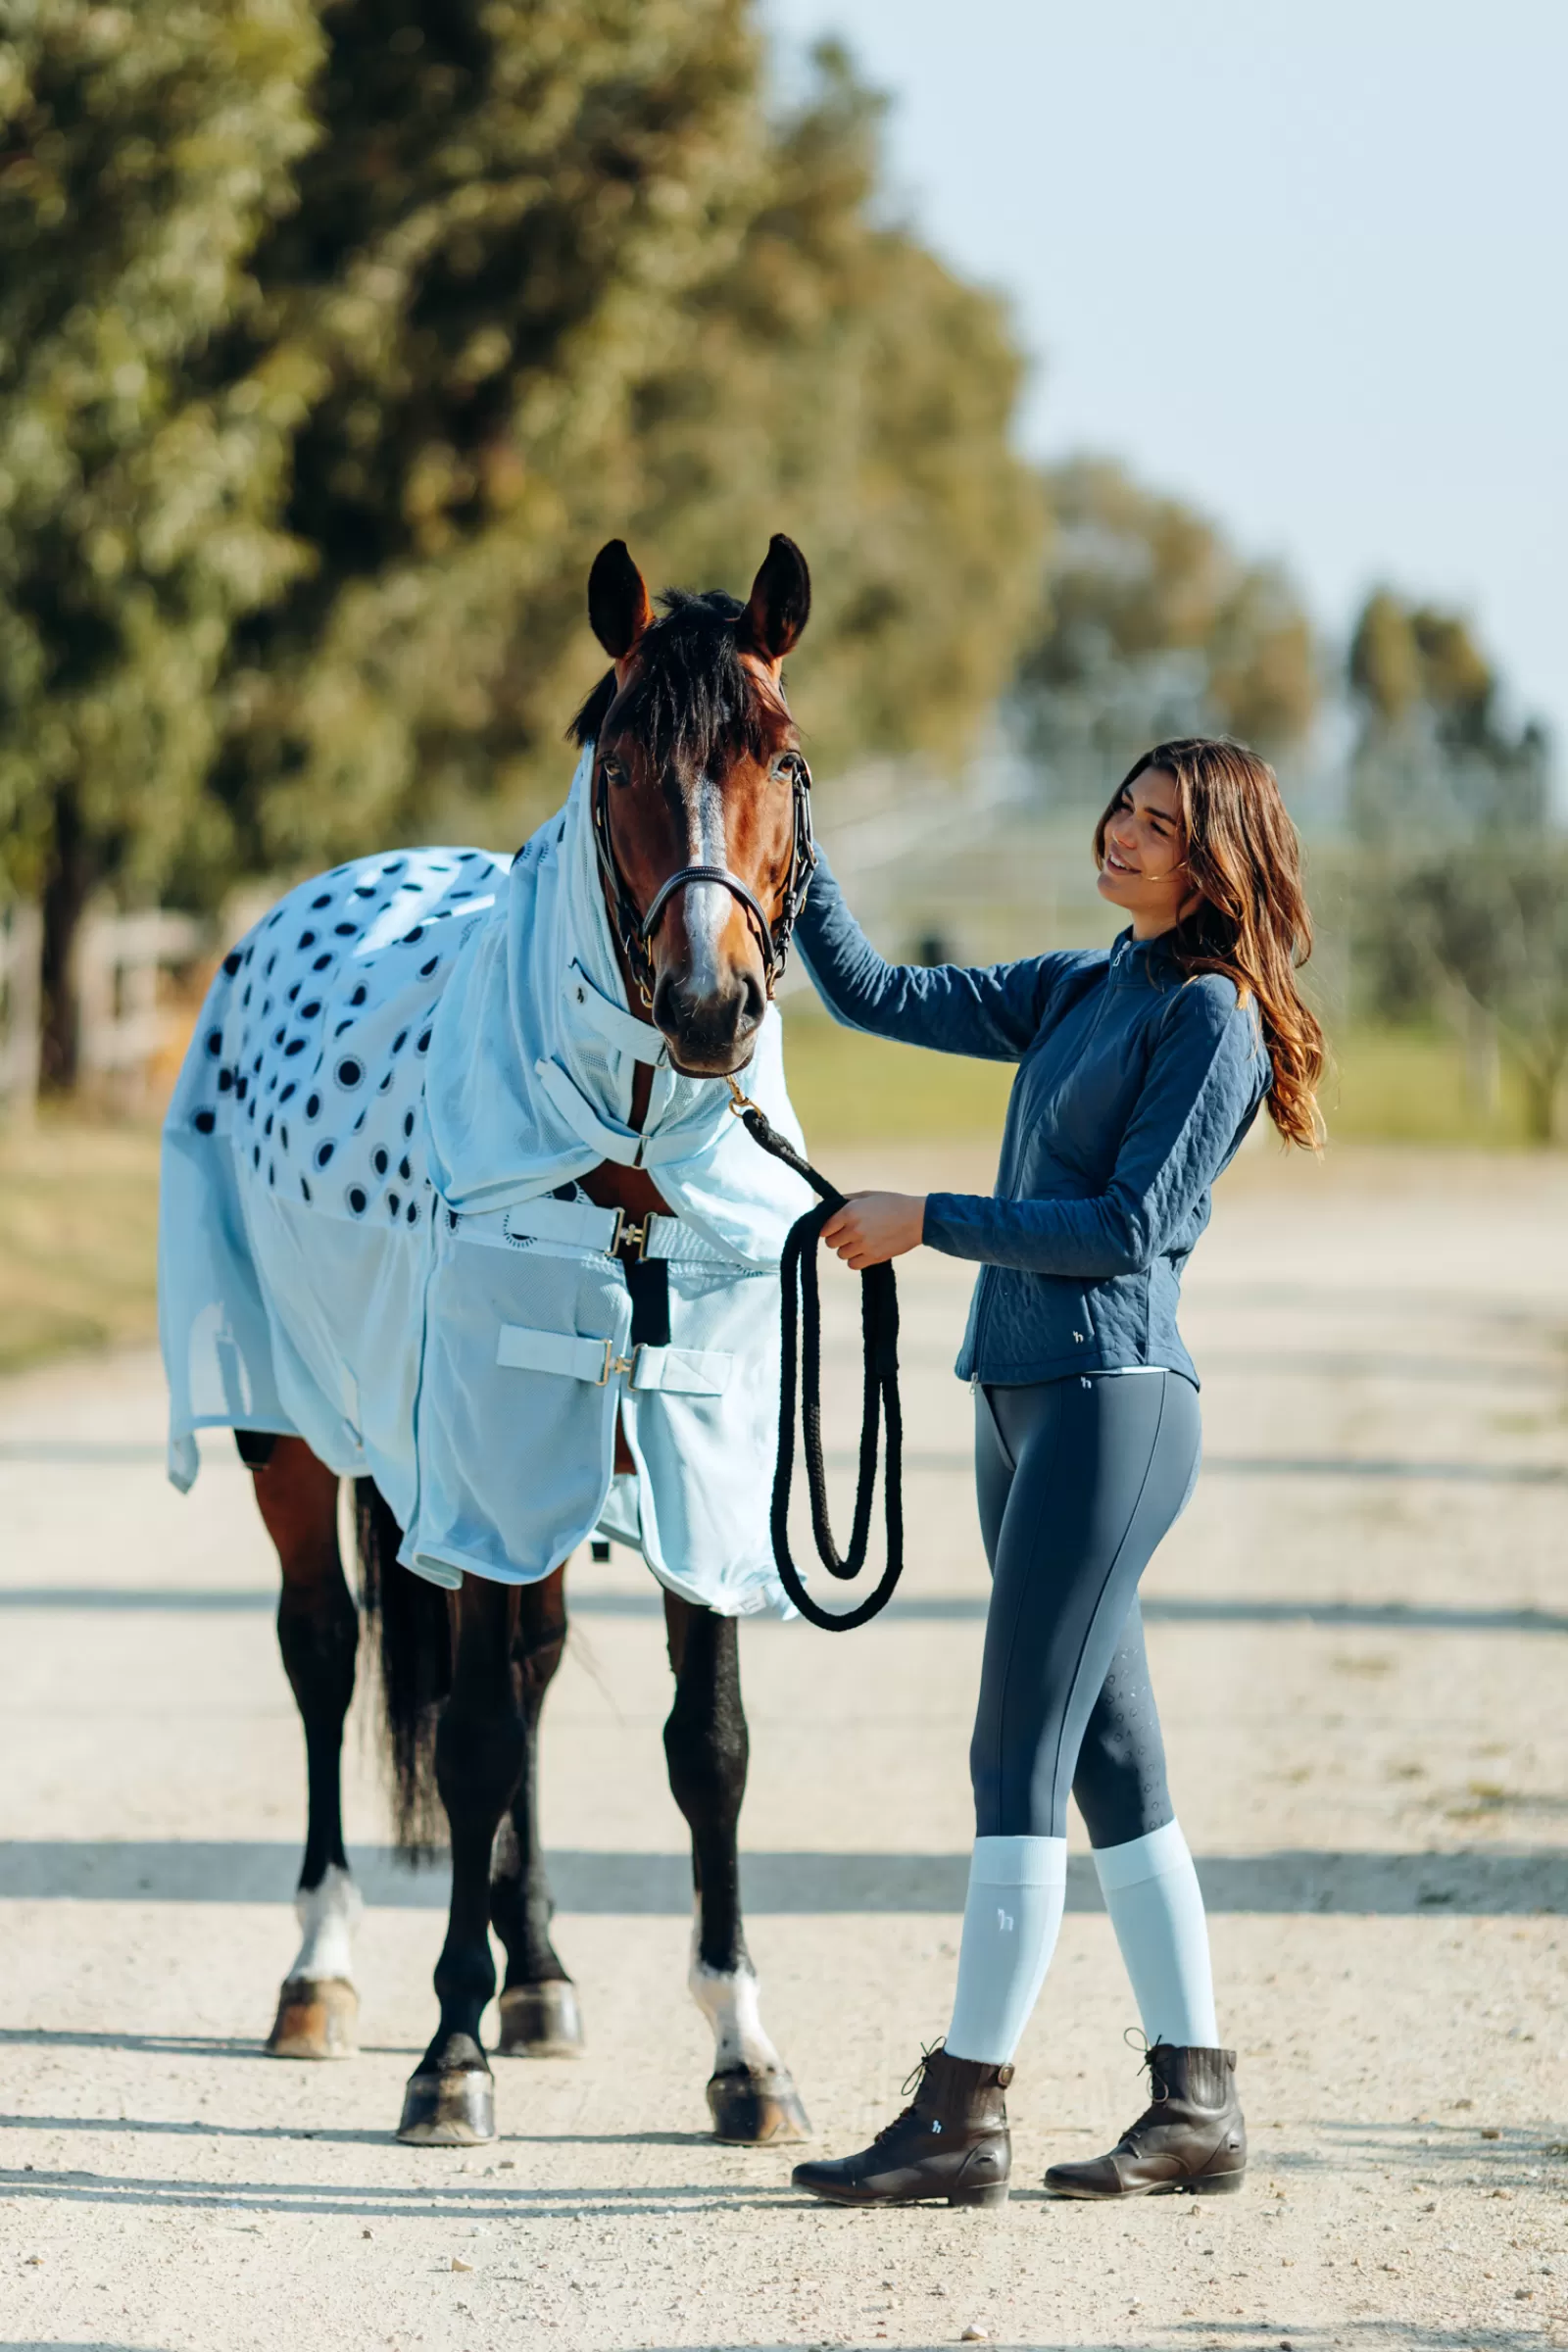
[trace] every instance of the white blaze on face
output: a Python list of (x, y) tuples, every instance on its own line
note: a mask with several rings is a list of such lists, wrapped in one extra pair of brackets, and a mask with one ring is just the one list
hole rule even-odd
[(336, 1979), (353, 1984), (353, 1936), (363, 1910), (363, 1898), (348, 1870), (329, 1865), (318, 1887), (296, 1892), (295, 1911), (304, 1936), (300, 1950), (289, 1972), (289, 1981)]
[(731, 1973), (707, 1968), (700, 1959), (700, 1921), (694, 1920), (692, 1950), (688, 1982), (692, 1996), (714, 2031), (714, 2074), (744, 2067), (759, 2074), (783, 2071), (778, 2054), (760, 2019), (760, 1982), (749, 1964)]
[[(720, 954), (720, 942), (734, 906), (731, 893), (722, 884), (699, 882), (686, 885), (682, 894), (690, 965), (689, 986), (695, 998), (710, 999), (722, 994), (727, 980)], [(688, 863), (728, 868), (723, 786), (704, 772), (699, 775), (687, 793)]]

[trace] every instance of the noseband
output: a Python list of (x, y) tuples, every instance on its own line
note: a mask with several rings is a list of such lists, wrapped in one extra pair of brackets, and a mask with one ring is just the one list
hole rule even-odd
[(660, 886), (646, 912), (640, 912), (619, 868), (610, 832), (607, 776), (597, 758), (591, 806), (597, 858), (606, 883), (618, 940), (644, 1006), (652, 1010), (655, 973), (649, 946), (670, 898), (694, 882), (715, 883), (729, 890), (745, 908), (755, 930), (763, 960), (766, 994), (770, 1001), (786, 961), (792, 932), (806, 900), (816, 858), (809, 803), (810, 771), (803, 754), (792, 754), (793, 829), (790, 863), (777, 916), (771, 920), (751, 887), (724, 865), (691, 864), (673, 873)]

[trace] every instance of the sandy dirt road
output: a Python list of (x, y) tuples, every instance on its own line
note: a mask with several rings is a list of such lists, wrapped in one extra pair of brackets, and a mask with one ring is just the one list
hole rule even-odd
[[(1177, 1800), (1211, 1901), (1223, 2026), (1237, 2046), (1255, 2153), (1243, 2198), (1102, 2209), (1048, 2204), (1037, 2183), (1052, 2157), (1098, 2150), (1137, 2109), (1132, 2005), (1081, 1854), (1056, 1965), (1019, 2058), (1014, 2199), (1003, 2213), (839, 2214), (794, 2196), (786, 2154), (719, 2149), (704, 2135), (705, 2032), (683, 1989), (688, 1882), (658, 1738), (669, 1695), (654, 1592), (628, 1558), (574, 1564), (575, 1633), (546, 1717), (545, 1818), (562, 1908), (558, 1942), (581, 1985), (591, 2049), (580, 2063), (498, 2065), (502, 2139), (477, 2152), (407, 2151), (392, 2140), (402, 2082), (430, 2030), (443, 1884), (395, 1871), (366, 1727), (349, 1735), (349, 1838), (370, 1903), (360, 1937), (364, 2054), (340, 2067), (280, 2065), (259, 2051), (294, 1936), (288, 1908), (301, 1830), (301, 1744), (271, 1633), (274, 1568), (225, 1439), (187, 1501), (163, 1484), (157, 1365), (140, 1353), (57, 1367), (0, 1391), (0, 2345), (105, 2347), (942, 2346), (977, 2330), (999, 2345), (1503, 2347), (1568, 2338), (1568, 2073), (1562, 2037), (1568, 1866), (1568, 1173), (1560, 1163), (1354, 1157), (1285, 1174), (1260, 1151), (1233, 1174), (1190, 1279), (1186, 1332), (1205, 1377), (1206, 1475), (1145, 1586)], [(902, 1606), (847, 1640), (759, 1623), (742, 1637), (754, 1763), (744, 1822), (752, 1938), (769, 2021), (830, 2151), (856, 2146), (891, 2111), (917, 2047), (945, 2025), (969, 1832), (964, 1761), (986, 1585), (968, 1479), (969, 1397), (949, 1376), (968, 1283), (964, 1270), (921, 1253), (904, 1271), (911, 1555)], [(888, 1154), (847, 1174), (914, 1183), (986, 1181), (977, 1164)], [(833, 1295), (847, 1398), (849, 1285)]]

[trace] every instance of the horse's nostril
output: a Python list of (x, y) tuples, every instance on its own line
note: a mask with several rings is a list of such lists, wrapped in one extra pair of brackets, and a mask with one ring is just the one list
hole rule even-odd
[(656, 982), (651, 1009), (655, 1023), (659, 1029), (668, 1034), (679, 1026), (681, 1014), (675, 984), (668, 973), (663, 973)]
[(758, 1026), (765, 1009), (765, 994), (752, 973), (736, 973), (724, 990), (710, 995), (694, 988), (688, 976), (662, 975), (656, 988), (653, 1010), (656, 1024), (679, 1047), (699, 1058), (726, 1054)]

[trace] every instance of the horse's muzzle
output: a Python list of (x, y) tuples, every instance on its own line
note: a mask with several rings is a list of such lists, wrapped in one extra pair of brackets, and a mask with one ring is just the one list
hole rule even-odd
[(767, 1003), (760, 979), (743, 967), (732, 972), (719, 990), (696, 989), (688, 977), (665, 972), (656, 984), (653, 1007), (654, 1020), (667, 1041), (673, 1064), (688, 1075), (726, 1076), (748, 1062)]

